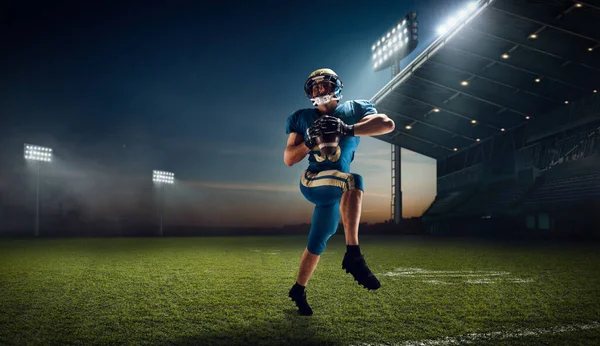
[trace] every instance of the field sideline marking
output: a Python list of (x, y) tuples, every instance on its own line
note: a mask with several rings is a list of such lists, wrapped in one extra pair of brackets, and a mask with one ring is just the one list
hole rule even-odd
[(529, 329), (523, 329), (512, 331), (500, 331), (485, 333), (475, 333), (454, 337), (447, 337), (436, 339), (416, 340), (399, 343), (365, 343), (353, 345), (354, 346), (437, 346), (456, 345), (469, 344), (481, 341), (491, 341), (527, 337), (535, 337), (546, 334), (554, 334), (600, 328), (600, 323), (596, 321), (586, 324), (576, 324), (563, 326), (559, 326), (547, 328)]

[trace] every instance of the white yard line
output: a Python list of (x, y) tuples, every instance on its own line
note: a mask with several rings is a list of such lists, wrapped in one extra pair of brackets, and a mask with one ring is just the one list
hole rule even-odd
[(353, 346), (436, 346), (457, 345), (470, 344), (485, 341), (491, 341), (529, 337), (538, 337), (542, 335), (556, 334), (561, 333), (579, 331), (600, 328), (600, 322), (593, 321), (587, 324), (577, 324), (534, 329), (522, 329), (511, 331), (498, 331), (486, 333), (476, 333), (453, 337), (447, 337), (436, 339), (415, 340), (398, 343), (362, 343)]
[(488, 284), (504, 282), (517, 283), (529, 283), (535, 281), (532, 279), (524, 279), (512, 276), (510, 272), (500, 271), (484, 271), (462, 270), (450, 270), (446, 271), (442, 270), (430, 270), (419, 268), (397, 268), (393, 271), (384, 273), (374, 274), (377, 276), (415, 278), (428, 279), (422, 281), (426, 283), (439, 284), (456, 284), (434, 279), (451, 278), (464, 278), (463, 283), (470, 284)]

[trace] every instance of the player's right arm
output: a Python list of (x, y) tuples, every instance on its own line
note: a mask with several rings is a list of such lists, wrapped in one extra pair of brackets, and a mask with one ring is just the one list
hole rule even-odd
[(311, 151), (304, 142), (304, 136), (296, 132), (291, 132), (288, 138), (287, 145), (284, 152), (284, 161), (287, 166), (291, 166), (303, 160), (306, 155)]

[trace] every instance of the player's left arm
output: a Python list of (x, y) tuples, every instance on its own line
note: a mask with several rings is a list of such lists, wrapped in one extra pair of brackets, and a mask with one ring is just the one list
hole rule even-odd
[(394, 121), (384, 114), (370, 114), (362, 118), (358, 123), (354, 124), (354, 136), (373, 136), (385, 134), (390, 132), (394, 130), (395, 126)]

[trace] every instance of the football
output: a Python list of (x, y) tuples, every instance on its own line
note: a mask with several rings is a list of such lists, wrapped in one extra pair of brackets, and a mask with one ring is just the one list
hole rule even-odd
[(340, 134), (336, 133), (332, 133), (330, 134), (323, 134), (316, 138), (316, 143), (323, 154), (328, 155), (333, 154), (338, 146), (341, 138)]

